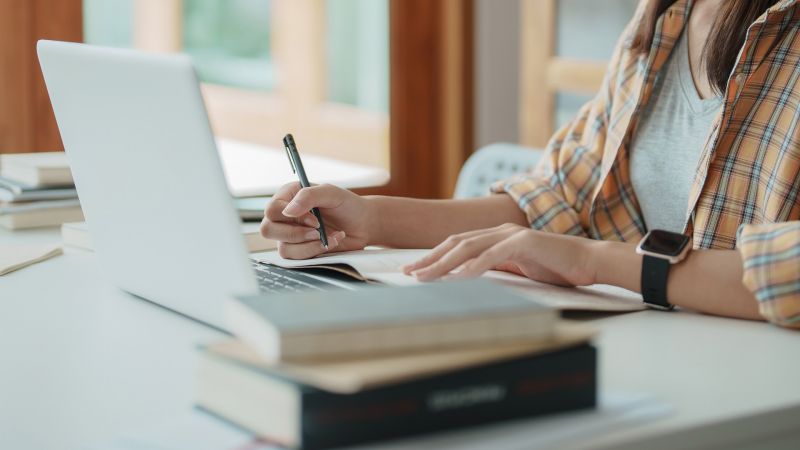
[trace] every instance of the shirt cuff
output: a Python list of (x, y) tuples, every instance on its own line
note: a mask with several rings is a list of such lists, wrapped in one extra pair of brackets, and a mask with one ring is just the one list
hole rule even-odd
[(534, 229), (561, 234), (579, 236), (588, 236), (581, 224), (578, 213), (563, 198), (557, 191), (550, 187), (547, 181), (525, 176), (527, 177), (517, 177), (495, 183), (491, 186), (491, 192), (495, 194), (508, 194), (525, 214), (530, 227)]
[(775, 224), (744, 225), (740, 228), (737, 246), (743, 258), (743, 283), (755, 296), (759, 304), (760, 313), (769, 321), (785, 327), (800, 328), (800, 222), (786, 222)]

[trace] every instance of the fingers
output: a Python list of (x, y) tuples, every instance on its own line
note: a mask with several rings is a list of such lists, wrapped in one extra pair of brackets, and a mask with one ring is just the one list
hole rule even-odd
[(438, 260), (459, 243), (459, 236), (454, 236), (449, 237), (443, 242), (437, 246), (419, 260), (410, 264), (403, 266), (402, 270), (406, 275), (410, 275), (417, 270), (427, 267), (434, 263)]
[(494, 231), (460, 240), (456, 245), (449, 244), (450, 248), (446, 251), (433, 262), (425, 267), (417, 269), (414, 273), (419, 281), (432, 281), (448, 274), (453, 270), (459, 267), (470, 260), (480, 255), (499, 242), (503, 241), (507, 236), (506, 230), (494, 230)]
[(299, 182), (292, 182), (281, 186), (278, 190), (272, 197), (273, 200), (281, 200), (286, 202), (291, 201), (302, 188)]
[(342, 190), (330, 185), (321, 185), (302, 189), (298, 183), (291, 183), (281, 187), (265, 210), (265, 217), (261, 224), (260, 231), (263, 237), (291, 245), (296, 244), (309, 243), (304, 250), (289, 250), (290, 254), (300, 257), (314, 253), (319, 254), (326, 249), (312, 249), (311, 244), (320, 239), (316, 229), (320, 227), (319, 221), (310, 211), (314, 206), (335, 208), (342, 199)]
[(464, 265), (463, 269), (458, 273), (453, 275), (448, 279), (454, 279), (475, 278), (492, 269), (506, 262), (513, 257), (514, 253), (522, 243), (521, 241), (525, 238), (524, 232), (519, 232), (508, 238), (502, 241), (488, 249)]
[(285, 200), (273, 199), (267, 207), (265, 213), (265, 218), (270, 222), (284, 222), (293, 223), (306, 226), (306, 227), (317, 228), (319, 227), (319, 223), (315, 216), (308, 211), (301, 215), (296, 217), (290, 217), (283, 214), (283, 211), (289, 203)]
[(429, 266), (439, 260), (450, 251), (463, 242), (472, 238), (484, 235), (498, 232), (502, 232), (508, 235), (513, 234), (516, 230), (520, 228), (510, 224), (506, 224), (497, 227), (469, 232), (451, 236), (436, 247), (422, 259), (411, 264), (406, 265), (402, 269), (407, 276), (413, 272)]
[(329, 247), (326, 249), (320, 241), (318, 234), (316, 240), (300, 243), (278, 242), (278, 252), (280, 256), (286, 259), (308, 259), (336, 249), (342, 242), (345, 238), (345, 232), (338, 231), (328, 236)]
[(319, 240), (319, 233), (317, 229), (310, 227), (278, 222), (274, 222), (270, 221), (265, 218), (261, 223), (260, 232), (263, 237), (281, 242), (294, 243), (301, 243), (315, 240)]
[(343, 189), (327, 184), (300, 189), (294, 196), (281, 212), (285, 217), (299, 217), (307, 213), (314, 207), (331, 209), (340, 206), (344, 200)]

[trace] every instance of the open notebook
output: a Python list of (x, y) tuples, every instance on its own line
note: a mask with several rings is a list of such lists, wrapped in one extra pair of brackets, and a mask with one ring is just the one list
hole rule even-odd
[[(429, 252), (429, 250), (408, 250), (370, 248), (360, 251), (338, 253), (305, 260), (289, 260), (282, 258), (276, 252), (254, 253), (253, 258), (258, 261), (286, 268), (299, 269), (327, 269), (346, 274), (356, 279), (376, 283), (399, 286), (404, 286), (420, 284), (415, 278), (404, 274), (401, 270), (402, 266), (416, 261)], [(600, 285), (577, 288), (564, 288), (541, 283), (516, 275), (504, 272), (491, 271), (483, 276), (509, 287), (546, 305), (563, 310), (622, 312), (642, 310), (646, 308), (643, 304), (639, 295), (616, 286)]]

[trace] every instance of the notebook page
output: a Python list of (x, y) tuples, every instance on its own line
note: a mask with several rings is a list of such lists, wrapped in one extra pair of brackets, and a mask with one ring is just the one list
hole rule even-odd
[(393, 285), (406, 285), (418, 283), (414, 277), (409, 277), (402, 273), (401, 267), (418, 260), (431, 250), (383, 249), (369, 248), (360, 251), (345, 252), (322, 256), (306, 260), (290, 260), (282, 258), (276, 252), (272, 252), (253, 255), (254, 259), (259, 262), (271, 264), (286, 268), (298, 268), (337, 264), (347, 264), (365, 277)]

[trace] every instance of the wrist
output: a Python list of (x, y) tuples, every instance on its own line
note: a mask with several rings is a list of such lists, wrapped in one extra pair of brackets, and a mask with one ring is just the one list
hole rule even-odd
[(604, 264), (606, 264), (606, 259), (604, 253), (607, 249), (607, 242), (590, 239), (584, 239), (582, 242), (584, 258), (583, 259), (586, 265), (585, 270), (590, 275), (591, 284), (605, 284), (605, 282), (601, 281), (606, 275), (604, 268)]
[(604, 241), (594, 241), (590, 256), (590, 265), (595, 271), (595, 282), (599, 284), (614, 285), (636, 292), (640, 292), (640, 281), (642, 261), (642, 256), (636, 253), (634, 244)]
[(379, 245), (384, 242), (383, 235), (384, 225), (382, 221), (384, 216), (381, 211), (382, 207), (380, 196), (363, 196), (365, 212), (365, 221), (367, 225), (367, 245)]

